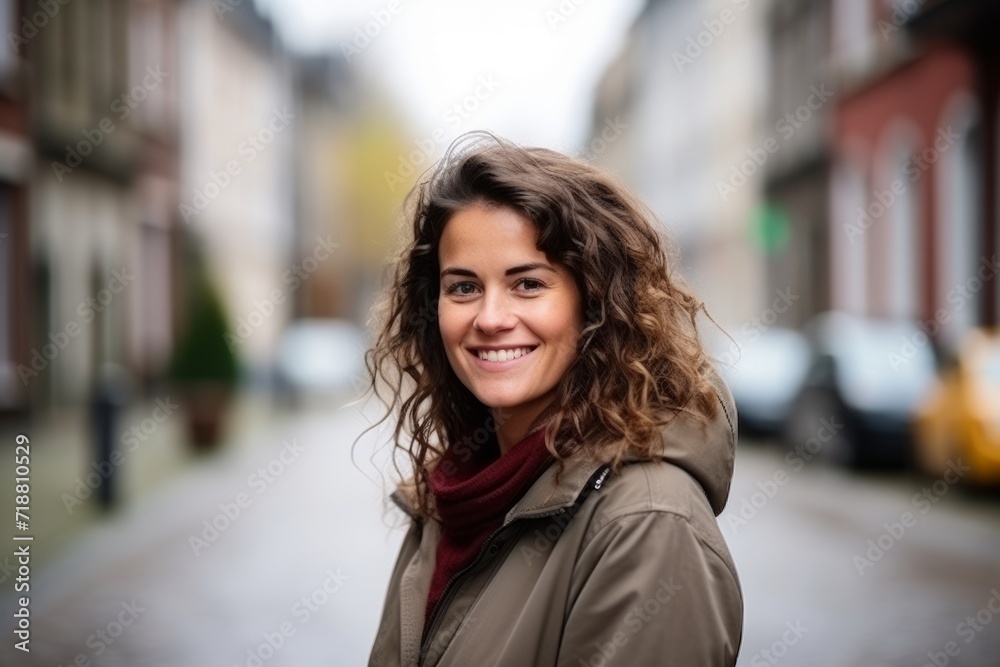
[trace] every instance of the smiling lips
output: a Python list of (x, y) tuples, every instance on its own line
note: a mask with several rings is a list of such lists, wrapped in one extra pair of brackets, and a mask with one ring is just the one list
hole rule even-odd
[(475, 350), (470, 348), (470, 352), (475, 355), (480, 359), (484, 361), (499, 363), (514, 360), (527, 355), (534, 350), (537, 346), (527, 346), (525, 347), (517, 347), (506, 349), (495, 349), (489, 350), (483, 349)]

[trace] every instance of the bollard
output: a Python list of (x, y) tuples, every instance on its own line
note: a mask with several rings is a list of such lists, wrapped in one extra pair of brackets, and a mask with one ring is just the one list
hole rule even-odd
[(91, 397), (91, 428), (98, 469), (103, 479), (98, 488), (98, 498), (103, 510), (111, 509), (116, 500), (116, 491), (117, 477), (113, 457), (116, 450), (115, 436), (120, 433), (118, 424), (121, 411), (128, 405), (129, 381), (127, 373), (122, 367), (112, 363), (104, 363), (97, 374)]

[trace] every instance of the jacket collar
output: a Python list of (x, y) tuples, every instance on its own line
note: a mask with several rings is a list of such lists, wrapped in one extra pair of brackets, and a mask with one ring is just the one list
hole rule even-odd
[[(504, 520), (504, 526), (517, 519), (545, 515), (573, 505), (588, 486), (598, 480), (603, 481), (601, 474), (607, 466), (602, 462), (581, 455), (571, 457), (567, 460), (558, 484), (555, 483), (555, 474), (559, 465), (555, 463), (549, 465), (508, 512)], [(417, 518), (415, 513), (416, 495), (412, 478), (399, 485), (389, 498), (413, 519)]]
[[(727, 503), (734, 466), (737, 435), (735, 403), (727, 385), (713, 369), (709, 377), (719, 403), (716, 417), (706, 422), (686, 413), (677, 413), (671, 421), (661, 429), (661, 459), (685, 470), (701, 485), (716, 515), (721, 513)], [(551, 464), (523, 495), (505, 517), (504, 526), (517, 519), (548, 514), (572, 506), (590, 485), (600, 486), (606, 473), (607, 462), (596, 459), (587, 453), (579, 452), (566, 460), (565, 467), (558, 484), (555, 483), (556, 463)], [(415, 520), (416, 496), (412, 478), (398, 486), (389, 498)], [(640, 460), (632, 454), (622, 457), (626, 463)]]

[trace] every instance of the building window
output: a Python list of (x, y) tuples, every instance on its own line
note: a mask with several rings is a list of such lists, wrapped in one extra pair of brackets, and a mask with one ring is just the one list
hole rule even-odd
[(834, 256), (831, 265), (831, 282), (834, 308), (861, 315), (868, 312), (868, 274), (867, 265), (868, 247), (867, 194), (865, 171), (852, 162), (845, 162), (838, 165), (833, 172), (833, 195), (831, 199), (831, 245)]
[(834, 50), (848, 70), (855, 73), (865, 71), (869, 65), (874, 51), (873, 32), (875, 19), (872, 9), (872, 0), (842, 0), (834, 3)]
[(946, 310), (950, 316), (943, 328), (945, 345), (954, 349), (965, 332), (980, 323), (982, 291), (985, 286), (976, 274), (981, 259), (977, 250), (981, 233), (981, 128), (978, 117), (969, 103), (962, 112), (952, 115), (953, 121), (943, 123), (941, 127), (954, 127), (959, 137), (951, 148), (944, 152), (938, 164), (939, 211), (937, 229), (938, 261), (938, 307)]
[(904, 119), (899, 119), (890, 130), (881, 150), (878, 162), (879, 170), (883, 176), (880, 188), (882, 201), (886, 202), (883, 225), (886, 233), (880, 236), (885, 242), (887, 265), (887, 313), (896, 317), (915, 319), (921, 317), (921, 274), (922, 248), (919, 217), (918, 199), (920, 182), (913, 178), (912, 169), (916, 131), (912, 123)]

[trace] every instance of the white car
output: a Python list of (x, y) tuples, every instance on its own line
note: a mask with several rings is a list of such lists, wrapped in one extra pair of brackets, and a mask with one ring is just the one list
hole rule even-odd
[(740, 432), (750, 435), (774, 436), (783, 433), (794, 401), (805, 379), (810, 359), (810, 349), (807, 339), (796, 330), (775, 326), (763, 330), (755, 329), (748, 335), (741, 335), (735, 345), (729, 341), (729, 352), (715, 356), (719, 359), (717, 366), (730, 388), (736, 403)]
[(823, 419), (840, 426), (823, 446), (823, 453), (832, 460), (847, 466), (876, 466), (901, 467), (908, 463), (912, 447), (912, 426), (917, 409), (926, 398), (933, 385), (936, 369), (936, 357), (928, 338), (915, 322), (899, 319), (885, 319), (861, 317), (841, 312), (827, 312), (814, 317), (804, 328), (813, 352), (808, 376), (795, 403), (788, 434), (788, 446), (795, 446), (814, 438)]
[(364, 330), (353, 322), (340, 319), (318, 319), (301, 319), (290, 323), (281, 336), (278, 347), (275, 368), (278, 390), (288, 394), (295, 400), (310, 396), (348, 400), (361, 392), (366, 384), (366, 373), (364, 365), (364, 354), (367, 347)]

